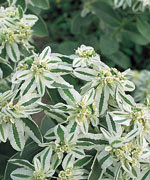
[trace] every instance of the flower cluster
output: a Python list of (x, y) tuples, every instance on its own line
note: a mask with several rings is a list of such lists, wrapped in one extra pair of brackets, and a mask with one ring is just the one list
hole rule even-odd
[(20, 49), (21, 47), (27, 50), (28, 51), (32, 48), (33, 50), (33, 46), (31, 46), (29, 42), (31, 35), (32, 31), (32, 27), (38, 19), (35, 15), (28, 15), (24, 14), (23, 9), (22, 10), (21, 6), (15, 7), (17, 6), (9, 6), (11, 7), (3, 8), (5, 7), (0, 7), (0, 51), (0, 55), (5, 47), (6, 51), (6, 58), (10, 58), (13, 62), (16, 62), (20, 60), (20, 56), (21, 54)]
[[(34, 101), (35, 105), (32, 106), (31, 114), (34, 114), (34, 107), (37, 111), (43, 110), (46, 115), (55, 121), (56, 126), (48, 130), (44, 137), (45, 141), (38, 144), (43, 150), (33, 158), (33, 166), (25, 160), (15, 159), (9, 160), (12, 163), (20, 166), (24, 168), (19, 168), (12, 172), (11, 177), (16, 180), (18, 176), (21, 180), (25, 173), (31, 179), (51, 179), (55, 178), (59, 180), (68, 180), (93, 178), (94, 166), (98, 161), (100, 170), (98, 179), (103, 179), (107, 178), (112, 179), (133, 179), (149, 177), (149, 162), (150, 150), (149, 145), (150, 117), (149, 100), (144, 104), (137, 104), (131, 96), (126, 92), (132, 92), (135, 87), (133, 83), (126, 78), (130, 71), (120, 72), (114, 68), (110, 68), (102, 62), (92, 47), (87, 47), (83, 45), (75, 51), (75, 55), (67, 56), (51, 53), (50, 47), (46, 47), (41, 54), (34, 54), (19, 62), (15, 73), (12, 78), (12, 90), (17, 89), (17, 93), (23, 98), (24, 96), (30, 98), (29, 93), (34, 94), (38, 97), (43, 97), (45, 94), (45, 89), (49, 90), (53, 88), (57, 89), (62, 101), (53, 105), (43, 103), (40, 98), (37, 100), (32, 100), (36, 98), (32, 98), (29, 102), (17, 100), (21, 107), (25, 104), (30, 107)], [(64, 80), (64, 75), (71, 75), (83, 81), (84, 85), (79, 93), (71, 84)], [(20, 118), (27, 113), (24, 108), (20, 108)], [(95, 158), (88, 154), (93, 148), (96, 151)], [(64, 61), (64, 57), (70, 59), (70, 64)], [(23, 164), (30, 164), (31, 169)], [(91, 167), (90, 173), (88, 168), (89, 164)], [(9, 107), (12, 105), (7, 103)]]
[(115, 8), (123, 7), (123, 9), (127, 8), (128, 7), (132, 7), (133, 11), (136, 11), (134, 12), (139, 11), (143, 11), (147, 9), (150, 9), (150, 0), (135, 0), (137, 1), (133, 0), (114, 0), (114, 4)]

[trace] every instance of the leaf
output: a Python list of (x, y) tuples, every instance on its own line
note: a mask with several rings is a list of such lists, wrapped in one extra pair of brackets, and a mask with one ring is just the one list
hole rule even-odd
[(117, 65), (124, 69), (128, 69), (127, 68), (131, 67), (131, 63), (129, 57), (127, 56), (123, 53), (119, 51), (109, 56), (108, 58), (112, 61)]
[(64, 127), (62, 125), (58, 125), (56, 129), (56, 133), (58, 136), (61, 142), (64, 142), (65, 140), (65, 134)]
[(19, 5), (18, 4), (18, 8), (19, 18), (22, 19), (23, 18), (23, 14), (24, 14), (22, 7)]
[(27, 6), (27, 1), (25, 0), (17, 0), (16, 5), (17, 7), (18, 5), (22, 7), (23, 10), (26, 10)]
[(9, 58), (14, 62), (16, 62), (20, 60), (20, 52), (17, 44), (13, 42), (12, 44), (8, 44), (7, 42), (6, 47), (6, 51)]
[(81, 95), (74, 89), (60, 89), (58, 90), (59, 92), (61, 97), (70, 105), (75, 106), (75, 105), (78, 101), (79, 103), (81, 99)]
[(139, 18), (138, 17), (136, 25), (138, 30), (144, 38), (146, 38), (149, 42), (150, 40), (150, 35), (149, 37), (150, 33), (150, 24), (148, 23), (146, 22), (148, 21), (143, 20)]
[(90, 4), (91, 8), (90, 6), (91, 11), (95, 13), (96, 17), (97, 16), (105, 22), (103, 23), (105, 23), (111, 26), (115, 27), (119, 26), (121, 21), (120, 22), (120, 18), (118, 18), (118, 16), (115, 10), (108, 4), (104, 2), (98, 0), (95, 2)]
[(49, 35), (47, 26), (45, 22), (44, 21), (41, 16), (38, 16), (38, 20), (35, 24), (32, 29), (33, 29), (33, 34), (41, 37), (44, 37)]
[(73, 153), (70, 153), (66, 155), (62, 163), (62, 166), (64, 170), (70, 168), (73, 164), (75, 159), (73, 155), (71, 154)]
[(101, 178), (103, 174), (104, 173), (102, 169), (99, 165), (99, 163), (97, 159), (97, 157), (96, 155), (93, 161), (93, 164), (92, 164), (90, 173), (88, 179), (89, 180), (96, 180), (97, 178), (97, 180)]
[(0, 62), (0, 68), (2, 69), (3, 73), (3, 78), (5, 78), (9, 76), (13, 71), (13, 69), (9, 64), (3, 63)]
[(113, 162), (113, 158), (112, 160), (111, 155), (104, 151), (103, 151), (99, 153), (98, 153), (97, 157), (100, 167), (105, 170), (110, 166), (111, 166)]
[(2, 123), (1, 125), (0, 123), (0, 141), (5, 142), (6, 142), (6, 141), (8, 137), (8, 132), (9, 134), (6, 123)]
[(141, 35), (138, 31), (134, 30), (136, 31), (127, 30), (125, 30), (122, 32), (121, 33), (124, 38), (128, 37), (128, 39), (134, 43), (141, 45), (147, 45), (149, 43), (148, 39), (142, 36)]
[(40, 154), (41, 159), (42, 167), (44, 170), (44, 171), (48, 171), (49, 169), (51, 159), (52, 153), (52, 148), (48, 147), (46, 148), (40, 153), (41, 155)]
[(15, 120), (17, 121), (13, 124), (10, 124), (9, 127), (9, 135), (8, 137), (13, 148), (18, 151), (22, 151), (24, 147), (25, 143), (24, 130), (24, 128), (22, 122), (19, 120)]
[(97, 73), (95, 70), (87, 68), (76, 68), (73, 73), (77, 78), (87, 81), (89, 81), (93, 80), (93, 79)]
[[(19, 152), (14, 155), (13, 156), (11, 159), (25, 159), (31, 162), (34, 156), (40, 151), (41, 151), (41, 148), (34, 142), (33, 142), (29, 143), (29, 144), (25, 146), (24, 150), (21, 152)], [(5, 171), (4, 178), (4, 180), (12, 180), (12, 178), (10, 178), (10, 176), (11, 172), (15, 170), (17, 167), (16, 165), (12, 164), (8, 161)]]
[(34, 167), (29, 161), (20, 159), (10, 159), (9, 162), (18, 166), (23, 167), (27, 169), (32, 170), (34, 171)]
[(109, 91), (107, 87), (104, 87), (98, 86), (96, 90), (95, 100), (96, 104), (96, 106), (98, 109), (99, 114), (101, 115), (105, 113), (107, 109), (108, 105), (109, 93)]
[(37, 125), (33, 120), (26, 118), (22, 118), (22, 120), (25, 126), (25, 132), (37, 143), (42, 143), (43, 141), (43, 139), (40, 131)]
[(31, 4), (36, 7), (43, 9), (49, 9), (50, 6), (49, 1), (50, 0), (31, 0)]
[(75, 49), (79, 46), (79, 43), (74, 41), (67, 41), (60, 43), (59, 48), (59, 50), (58, 48), (59, 52), (67, 55), (73, 54)]
[(102, 53), (103, 54), (108, 56), (118, 51), (119, 47), (119, 44), (116, 39), (112, 38), (108, 35), (102, 35), (100, 39), (100, 49)]
[(43, 135), (50, 129), (56, 126), (56, 125), (52, 120), (52, 119), (47, 116), (44, 116), (44, 118), (42, 120), (40, 128), (42, 135)]
[(24, 179), (22, 180), (27, 180), (31, 179), (33, 172), (30, 170), (28, 170), (23, 168), (19, 168), (17, 169), (11, 173), (11, 178), (14, 180), (19, 180)]
[(93, 156), (85, 156), (84, 158), (80, 159), (77, 160), (74, 164), (74, 166), (83, 167), (89, 163), (91, 161), (92, 157)]

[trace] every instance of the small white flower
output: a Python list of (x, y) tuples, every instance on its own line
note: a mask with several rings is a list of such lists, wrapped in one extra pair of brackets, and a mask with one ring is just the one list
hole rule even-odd
[(94, 48), (89, 46), (81, 45), (81, 47), (78, 47), (76, 51), (75, 50), (75, 54), (73, 62), (73, 67), (83, 67), (90, 66), (94, 64), (95, 64), (100, 61), (100, 59), (99, 55), (95, 52)]

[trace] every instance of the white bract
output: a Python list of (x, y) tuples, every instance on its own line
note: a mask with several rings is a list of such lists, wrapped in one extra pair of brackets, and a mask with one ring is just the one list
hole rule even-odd
[[(19, 180), (23, 179), (30, 180), (48, 180), (52, 179), (63, 180), (80, 180), (84, 179), (115, 180), (149, 180), (150, 168), (149, 164), (150, 160), (149, 134), (150, 128), (150, 99), (147, 98), (145, 104), (136, 104), (134, 100), (129, 93), (133, 91), (135, 87), (133, 83), (126, 78), (130, 71), (120, 72), (114, 68), (110, 68), (102, 62), (97, 54), (92, 47), (82, 45), (76, 51), (75, 55), (68, 56), (51, 53), (50, 47), (46, 47), (40, 55), (33, 52), (31, 56), (27, 57), (19, 62), (11, 80), (13, 89), (0, 95), (0, 140), (5, 143), (8, 138), (14, 149), (21, 151), (24, 147), (26, 135), (30, 136), (39, 146), (38, 153), (42, 147), (42, 151), (33, 157), (33, 164), (26, 160), (20, 159), (11, 159), (10, 162), (21, 167), (10, 173), (13, 180)], [(43, 110), (47, 117), (43, 119), (42, 130), (48, 129), (44, 137), (44, 143), (39, 129), (30, 116)], [(67, 78), (77, 78), (84, 81), (84, 86), (81, 87), (81, 92), (66, 81)], [(47, 88), (47, 95), (51, 96), (51, 89), (56, 88), (52, 92), (57, 93), (52, 98), (53, 104), (43, 102), (46, 89)], [(47, 119), (51, 123), (50, 128), (43, 125)], [(72, 64), (66, 63), (66, 58), (69, 63), (73, 60)], [(25, 149), (21, 155), (27, 150)], [(60, 100), (58, 103), (57, 98)]]
[(85, 67), (90, 66), (100, 61), (100, 59), (99, 55), (95, 52), (94, 48), (89, 46), (81, 45), (82, 46), (78, 48), (75, 52), (75, 54), (73, 62), (73, 67)]
[(20, 60), (20, 56), (21, 54), (20, 50), (20, 46), (28, 51), (32, 48), (33, 50), (33, 46), (30, 45), (29, 41), (31, 37), (32, 29), (32, 27), (38, 19), (35, 15), (28, 15), (24, 14), (23, 10), (22, 10), (21, 6), (15, 7), (16, 6), (12, 6), (7, 8), (1, 7), (0, 8), (0, 50), (0, 54), (5, 47), (6, 49), (6, 55), (14, 62), (16, 62)]
[(62, 163), (62, 166), (63, 170), (59, 172), (58, 177), (59, 177), (58, 180), (78, 180), (76, 179), (80, 180), (87, 179), (88, 175), (88, 171), (87, 171), (84, 169), (80, 167), (76, 166), (75, 165), (75, 157), (72, 156), (74, 155), (68, 154), (64, 159)]
[(33, 164), (32, 164), (28, 161), (20, 159), (21, 160), (14, 159), (10, 160), (10, 162), (16, 165), (20, 166), (22, 167), (17, 169), (11, 173), (11, 178), (14, 180), (19, 180), (23, 179), (28, 180), (46, 180), (51, 178), (55, 172), (55, 170), (52, 164), (55, 162), (52, 163), (52, 160), (55, 161), (53, 157), (52, 159), (52, 150), (51, 148), (47, 148), (35, 156), (33, 160)]
[(94, 125), (92, 126), (97, 126), (97, 125), (99, 121), (97, 111), (97, 107), (96, 109), (94, 98), (95, 94), (95, 90), (93, 89), (92, 89), (87, 93), (82, 96), (75, 90), (73, 89), (68, 89), (64, 90), (60, 89), (59, 92), (61, 96), (67, 103), (68, 104), (66, 112), (69, 114), (68, 119), (67, 117), (68, 122), (73, 122), (75, 121), (78, 125), (83, 133), (88, 133), (89, 125), (90, 124)]
[[(36, 108), (37, 105), (35, 103), (39, 101), (40, 97), (36, 94), (28, 94), (28, 97), (26, 96), (21, 97), (16, 104), (14, 104), (14, 100), (16, 95), (16, 92), (8, 91), (0, 95), (0, 139), (2, 142), (6, 142), (8, 138), (13, 148), (19, 151), (20, 151), (24, 148), (25, 142), (25, 133), (27, 133), (38, 143), (42, 142), (42, 139), (40, 133), (36, 124), (31, 120), (30, 115), (30, 114), (34, 114), (40, 112), (40, 109)], [(37, 130), (39, 137), (35, 137), (35, 133)]]
[(119, 8), (122, 7), (124, 9), (128, 7), (132, 7), (132, 10), (135, 12), (139, 11), (143, 11), (147, 9), (150, 9), (150, 0), (114, 0), (114, 6), (115, 8)]
[(40, 145), (43, 146), (50, 146), (52, 147), (54, 152), (56, 152), (59, 158), (62, 159), (64, 154), (67, 153), (67, 154), (71, 154), (75, 157), (77, 158), (81, 158), (85, 156), (83, 149), (83, 147), (80, 147), (78, 144), (78, 135), (79, 133), (77, 128), (77, 124), (75, 123), (66, 127), (65, 127), (61, 125), (56, 126), (54, 129), (50, 129), (45, 135), (45, 137), (49, 142)]
[(45, 87), (52, 88), (71, 88), (72, 86), (64, 80), (61, 76), (64, 75), (71, 73), (72, 69), (68, 64), (62, 62), (60, 58), (52, 54), (51, 55), (51, 51), (50, 47), (46, 47), (42, 52), (40, 55), (34, 53), (33, 56), (27, 58), (19, 63), (17, 71), (13, 76), (12, 78), (12, 82), (14, 86), (22, 83), (21, 88), (20, 86), (21, 94), (24, 95), (27, 93), (31, 93), (32, 92), (36, 89), (41, 96), (43, 96), (45, 92)]
[[(131, 105), (135, 103), (131, 96), (125, 94), (125, 91), (133, 91), (135, 87), (133, 83), (126, 78), (126, 76), (128, 72), (128, 70), (122, 73), (117, 70), (118, 69), (113, 68), (109, 68), (108, 66), (101, 62), (98, 62), (92, 69), (87, 67), (83, 68), (76, 68), (74, 71), (74, 75), (79, 78), (87, 82), (82, 88), (82, 93), (84, 93), (88, 91), (92, 88), (96, 89), (95, 90), (95, 105), (100, 115), (104, 114), (108, 108), (109, 103), (109, 99), (111, 98), (118, 103), (118, 105), (120, 108), (129, 104)], [(121, 102), (124, 101), (124, 103)]]

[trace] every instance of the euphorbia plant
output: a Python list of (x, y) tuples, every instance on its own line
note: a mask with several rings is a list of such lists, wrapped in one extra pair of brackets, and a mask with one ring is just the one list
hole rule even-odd
[[(150, 151), (148, 134), (150, 130), (150, 116), (149, 101), (147, 100), (145, 104), (137, 104), (129, 93), (135, 89), (134, 85), (127, 77), (129, 71), (121, 72), (114, 68), (110, 68), (100, 60), (100, 56), (96, 53), (92, 47), (83, 45), (76, 50), (74, 55), (68, 56), (51, 53), (51, 48), (47, 47), (39, 54), (29, 50), (29, 55), (22, 54), (22, 59), (12, 47), (17, 47), (17, 40), (13, 39), (9, 44), (10, 48), (6, 47), (7, 50), (11, 49), (11, 55), (8, 50), (6, 57), (12, 60), (17, 57), (10, 82), (11, 82), (11, 90), (5, 92), (0, 94), (0, 140), (5, 143), (8, 139), (14, 149), (21, 152), (16, 154), (9, 160), (5, 174), (4, 179), (9, 180), (9, 179), (18, 180), (24, 179), (29, 180), (47, 180), (51, 179), (64, 180), (86, 179), (93, 180), (126, 180), (124, 179), (132, 180), (148, 180), (150, 177), (150, 169), (149, 165), (150, 159)], [(33, 114), (44, 113), (48, 120), (45, 127), (48, 132), (41, 134), (43, 128), (37, 126), (33, 118)], [(55, 104), (53, 91), (57, 93), (59, 101)], [(12, 7), (17, 9), (17, 13), (25, 13), (20, 9), (13, 4)], [(77, 88), (79, 81), (82, 85), (81, 89)], [(30, 150), (30, 146), (37, 143), (34, 148)], [(16, 12), (12, 17), (15, 19), (18, 15)], [(73, 80), (78, 83), (74, 86)], [(21, 21), (24, 16), (20, 14)], [(1, 38), (2, 45), (5, 40)], [(12, 26), (13, 31), (17, 27)], [(46, 104), (43, 98), (47, 98)], [(30, 20), (32, 16), (28, 15)], [(14, 168), (11, 164), (15, 165)]]

